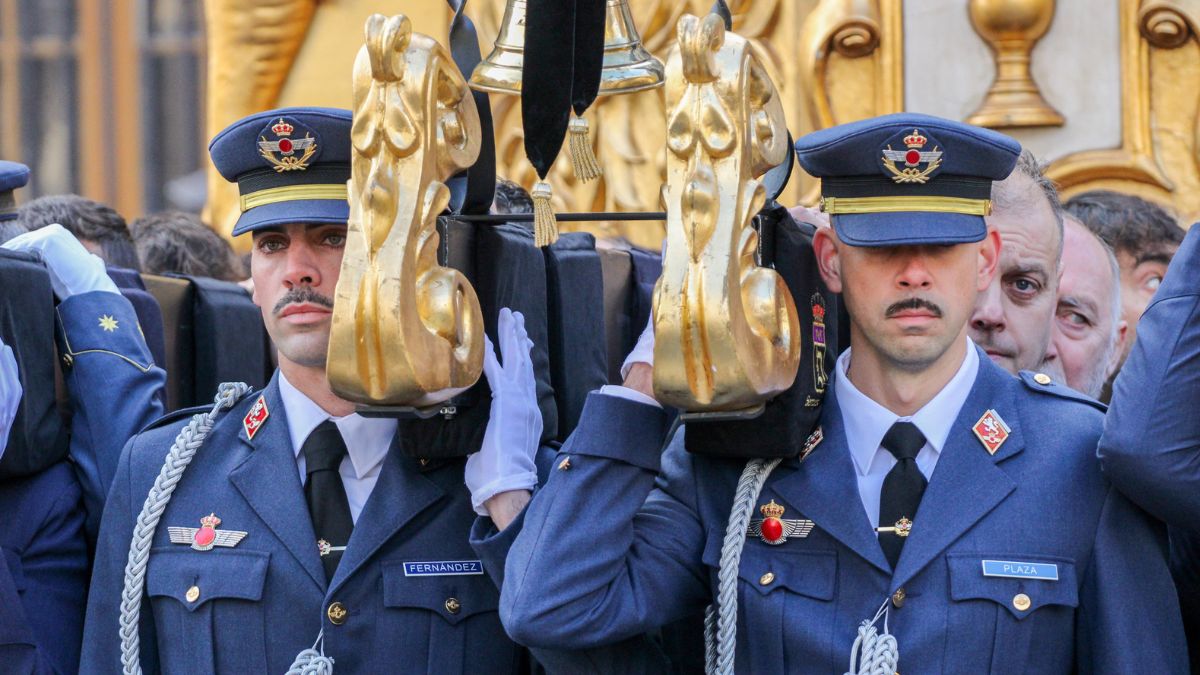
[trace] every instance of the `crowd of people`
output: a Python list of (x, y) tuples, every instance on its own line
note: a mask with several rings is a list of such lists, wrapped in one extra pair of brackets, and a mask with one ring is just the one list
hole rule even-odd
[[(1010, 672), (1187, 673), (1189, 647), (1200, 653), (1200, 488), (1200, 423), (1190, 410), (1200, 396), (1200, 328), (1194, 237), (1159, 204), (1105, 189), (1063, 199), (1035, 156), (1002, 134), (921, 115), (886, 116), (810, 134), (795, 144), (800, 167), (822, 180), (823, 209), (793, 208), (792, 219), (810, 229), (821, 279), (845, 301), (850, 337), (828, 361), (830, 377), (819, 425), (793, 457), (748, 463), (687, 453), (685, 431), (653, 397), (653, 320), (614, 381), (590, 395), (575, 433), (560, 447), (543, 445), (530, 336), (522, 313), (501, 309), (483, 356), (491, 412), (468, 458), (428, 459), (400, 452), (405, 426), (395, 418), (367, 416), (334, 392), (325, 373), (329, 332), (350, 211), (343, 188), (350, 172), (350, 114), (345, 110), (294, 108), (255, 114), (228, 127), (209, 146), (213, 164), (241, 190), (243, 209), (233, 234), (253, 239), (244, 258), (194, 214), (171, 211), (127, 221), (112, 208), (76, 195), (45, 196), (0, 211), (0, 248), (40, 258), (51, 280), (70, 431), (69, 459), (34, 474), (0, 480), (0, 660), (9, 672), (461, 672), (689, 672), (837, 672)], [(265, 389), (224, 389), (218, 404), (164, 414), (165, 371), (153, 359), (133, 308), (112, 279), (120, 270), (241, 282), (261, 314), (279, 366)], [(22, 355), (0, 344), (0, 454), (22, 401)], [(532, 204), (518, 185), (500, 183), (494, 212), (528, 211)], [(302, 132), (321, 150), (296, 170), (276, 169)], [(21, 165), (0, 162), (0, 194), (19, 189), (29, 176)], [(880, 148), (935, 146), (939, 149), (894, 160)], [(884, 669), (856, 671), (858, 658)]]

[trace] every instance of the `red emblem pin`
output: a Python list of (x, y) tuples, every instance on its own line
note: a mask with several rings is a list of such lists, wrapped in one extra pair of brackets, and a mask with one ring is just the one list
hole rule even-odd
[(1009, 437), (1011, 430), (995, 410), (989, 408), (972, 428), (973, 432), (989, 453), (994, 454)]
[(813, 521), (805, 519), (786, 519), (782, 518), (786, 508), (778, 504), (773, 499), (768, 504), (760, 506), (760, 513), (765, 517), (761, 520), (752, 521), (747, 528), (747, 536), (756, 536), (769, 545), (779, 545), (785, 543), (789, 537), (803, 538), (808, 536), (814, 526)]
[(197, 551), (210, 551), (214, 546), (229, 547), (235, 547), (248, 533), (244, 531), (222, 530), (216, 529), (221, 522), (220, 518), (212, 513), (200, 519), (201, 528), (183, 527), (168, 527), (170, 541), (175, 544), (187, 544)]
[(264, 397), (260, 396), (245, 417), (243, 421), (244, 428), (248, 439), (252, 440), (253, 437), (262, 426), (268, 417), (269, 413)]

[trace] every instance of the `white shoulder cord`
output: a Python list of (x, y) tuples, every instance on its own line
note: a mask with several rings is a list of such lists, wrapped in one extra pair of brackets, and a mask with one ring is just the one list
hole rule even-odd
[(213, 427), (219, 412), (230, 408), (251, 389), (245, 383), (222, 383), (210, 412), (195, 414), (187, 426), (180, 431), (137, 517), (124, 574), (119, 630), (121, 639), (121, 658), (125, 675), (141, 675), (139, 635), (138, 631), (147, 564), (151, 545), (157, 525), (183, 473)]
[(705, 627), (706, 659), (706, 672), (710, 675), (732, 675), (736, 645), (737, 617), (737, 585), (741, 554), (747, 535), (750, 518), (768, 476), (780, 462), (781, 458), (769, 459), (753, 459), (747, 462), (738, 483), (722, 547), (718, 577), (718, 592), (715, 600), (716, 612), (711, 605), (706, 611)]
[[(895, 675), (898, 662), (898, 648), (896, 639), (888, 630), (889, 599), (884, 601), (873, 620), (864, 620), (858, 630), (858, 637), (853, 645), (847, 675)], [(883, 634), (878, 633), (875, 625), (883, 617)]]
[[(705, 670), (708, 675), (732, 675), (736, 645), (737, 615), (737, 586), (741, 555), (749, 521), (767, 478), (782, 459), (754, 459), (747, 462), (738, 483), (722, 547), (718, 577), (717, 601), (705, 610)], [(898, 650), (896, 640), (888, 631), (887, 622), (889, 597), (881, 607), (873, 620), (864, 621), (858, 631), (858, 637), (853, 645), (849, 672), (845, 675), (894, 675), (898, 661)], [(882, 635), (874, 627), (881, 617), (884, 621)]]

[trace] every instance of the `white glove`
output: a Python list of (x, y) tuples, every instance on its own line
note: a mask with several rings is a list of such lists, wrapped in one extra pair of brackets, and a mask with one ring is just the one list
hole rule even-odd
[(4, 243), (3, 248), (20, 251), (35, 251), (40, 254), (49, 271), (53, 290), (61, 301), (74, 295), (95, 291), (104, 291), (120, 294), (117, 286), (107, 275), (104, 262), (97, 256), (87, 251), (74, 235), (58, 224), (52, 224), (40, 229), (22, 234)]
[(629, 371), (635, 363), (644, 363), (653, 366), (655, 341), (653, 312), (651, 314), (646, 327), (641, 334), (635, 346), (625, 359), (621, 367), (620, 372), (622, 379), (627, 378)]
[(12, 348), (0, 342), (0, 458), (4, 454), (23, 392), (18, 375), (17, 363)]
[(464, 480), (471, 493), (473, 509), (481, 516), (489, 515), (483, 504), (499, 493), (516, 490), (532, 490), (537, 484), (535, 457), (539, 446), (543, 425), (537, 398), (536, 385), (530, 354), (533, 344), (527, 335), (522, 314), (504, 308), (500, 311), (498, 323), (498, 338), (504, 362), (503, 368), (498, 362), (493, 345), (485, 336), (484, 373), (492, 392), (490, 415), (480, 451), (468, 457), (464, 472)]

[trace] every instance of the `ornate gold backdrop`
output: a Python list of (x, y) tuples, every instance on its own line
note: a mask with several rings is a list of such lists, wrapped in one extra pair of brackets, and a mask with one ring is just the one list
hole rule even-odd
[[(1185, 223), (1200, 215), (1200, 60), (1200, 0), (1106, 0), (1096, 6), (1120, 13), (1118, 34), (1105, 45), (1084, 34), (1072, 35), (1070, 48), (1120, 54), (1121, 137), (1118, 147), (1096, 147), (1057, 158), (1049, 169), (1067, 196), (1102, 187), (1132, 192), (1172, 207)], [(451, 14), (444, 0), (260, 0), (207, 0), (208, 40), (208, 127), (210, 136), (240, 116), (278, 105), (351, 105), (350, 68), (366, 16), (373, 12), (406, 12), (418, 30), (444, 41)], [(905, 10), (918, 7), (898, 0), (730, 0), (735, 32), (749, 39), (779, 91), (790, 131), (796, 136), (825, 126), (905, 109)], [(605, 177), (585, 184), (577, 182), (564, 152), (551, 175), (558, 211), (657, 210), (666, 169), (664, 100), (662, 89), (602, 98), (588, 112)], [(1087, 0), (961, 0), (962, 12), (971, 11), (974, 29), (994, 46), (994, 26), (1008, 24), (1028, 55), (1046, 27), (1028, 16), (1054, 17), (1057, 5)], [(664, 60), (680, 14), (707, 12), (712, 0), (627, 0), (646, 48)], [(518, 98), (493, 94), (491, 100), (496, 132), (498, 173), (530, 187), (536, 178), (523, 153)], [(215, 228), (228, 234), (236, 217), (236, 191), (214, 174), (210, 178), (209, 216)], [(504, 0), (469, 0), (467, 12), (476, 22), (484, 55), (488, 54), (503, 14)], [(602, 223), (587, 226), (598, 234), (623, 235), (639, 245), (654, 247), (661, 241), (664, 226), (651, 223)], [(816, 182), (798, 171), (782, 198), (787, 203), (813, 203)], [(911, 73), (907, 76), (937, 79), (939, 73)], [(1051, 24), (1049, 31), (1070, 31), (1072, 26)], [(1004, 115), (993, 110), (992, 122), (1003, 125)], [(1069, 116), (1060, 123), (1070, 128), (1074, 121)], [(940, 45), (908, 45), (937, 50)]]

